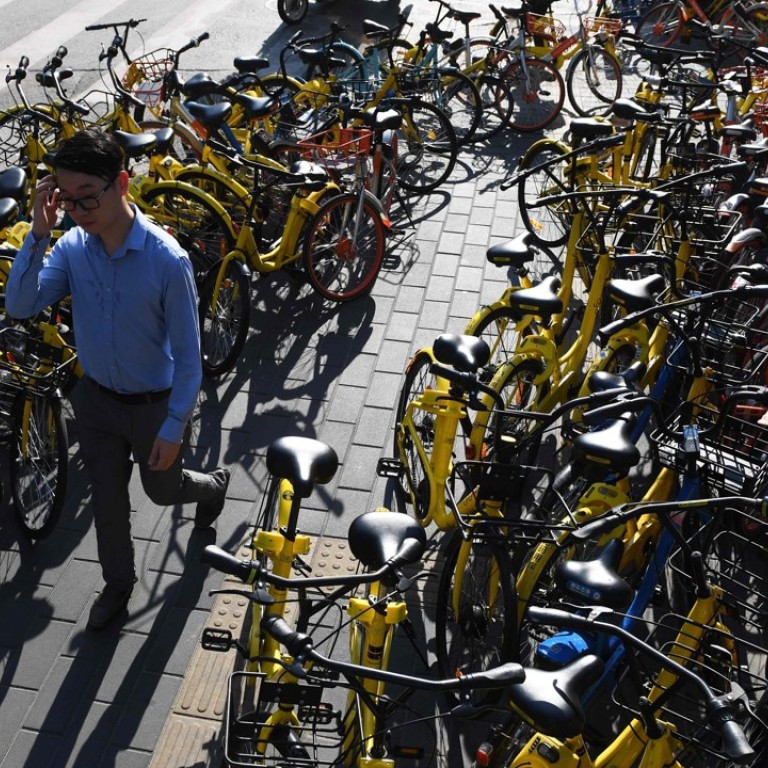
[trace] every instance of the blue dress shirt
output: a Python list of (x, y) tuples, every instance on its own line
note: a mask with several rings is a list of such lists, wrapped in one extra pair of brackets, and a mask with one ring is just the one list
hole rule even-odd
[(127, 238), (115, 253), (108, 255), (99, 237), (86, 234), (79, 226), (71, 229), (57, 241), (46, 259), (47, 238), (38, 242), (30, 232), (13, 262), (6, 288), (6, 310), (13, 318), (31, 317), (71, 293), (74, 329), (79, 359), (87, 375), (102, 385), (121, 393), (138, 393), (171, 389), (167, 417), (158, 435), (165, 439), (179, 444), (196, 402), (202, 377), (196, 289), (190, 259), (175, 239), (135, 210), (135, 219)]

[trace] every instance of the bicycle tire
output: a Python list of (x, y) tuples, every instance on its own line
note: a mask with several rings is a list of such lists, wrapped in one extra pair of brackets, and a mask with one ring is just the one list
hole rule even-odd
[[(69, 446), (67, 429), (59, 398), (20, 392), (14, 399), (11, 411), (12, 436), (10, 450), (11, 458), (9, 468), (16, 519), (28, 537), (38, 541), (48, 536), (55, 527), (61, 515), (66, 497), (68, 473), (68, 450)], [(26, 440), (26, 449), (22, 449), (22, 427), (27, 396), (31, 398)]]
[(509, 127), (514, 109), (514, 101), (508, 85), (502, 78), (489, 74), (482, 74), (476, 80), (482, 103), (483, 115), (481, 122), (473, 137), (473, 142), (477, 142), (490, 140)]
[(278, 14), (285, 24), (297, 24), (301, 22), (307, 14), (308, 8), (308, 0), (277, 0), (277, 6)]
[(464, 334), (478, 337), (484, 340), (489, 346), (491, 353), (483, 379), (489, 379), (501, 365), (511, 359), (519, 343), (521, 336), (529, 332), (530, 326), (525, 326), (522, 333), (518, 332), (517, 327), (520, 318), (518, 313), (508, 306), (501, 305), (496, 307), (484, 307), (476, 313), (464, 329)]
[[(430, 490), (427, 476), (411, 434), (407, 431), (400, 435), (400, 428), (405, 417), (409, 403), (427, 389), (435, 387), (435, 377), (428, 369), (434, 361), (433, 356), (425, 350), (419, 350), (409, 361), (400, 391), (396, 408), (393, 453), (394, 457), (402, 460), (406, 471), (396, 480), (395, 491), (401, 507), (412, 506), (415, 516), (421, 520), (426, 518), (430, 504)], [(416, 431), (425, 451), (429, 455), (434, 444), (434, 416), (422, 410), (416, 410), (412, 417)]]
[[(516, 644), (515, 620), (517, 608), (515, 588), (505, 548), (493, 542), (465, 541), (462, 531), (456, 529), (448, 535), (445, 548), (445, 558), (440, 577), (435, 617), (436, 656), (440, 676), (446, 678), (492, 668), (511, 658)], [(480, 706), (492, 703), (501, 695), (500, 691), (489, 690), (474, 693), (475, 703)], [(461, 579), (457, 614), (453, 599), (457, 579)], [(459, 558), (466, 553), (467, 557), (465, 564), (459, 565)], [(448, 694), (454, 702), (459, 701), (454, 694)]]
[(584, 116), (603, 116), (609, 113), (613, 104), (622, 94), (623, 83), (621, 66), (617, 59), (601, 46), (591, 45), (587, 48), (584, 48), (573, 57), (566, 71), (566, 86), (569, 102), (578, 114)]
[(397, 164), (399, 185), (409, 192), (424, 194), (432, 192), (447, 180), (454, 168), (458, 157), (458, 146), (455, 133), (448, 117), (434, 105), (421, 99), (409, 99), (402, 109), (404, 121), (398, 132), (398, 159)]
[[(320, 295), (331, 301), (346, 302), (367, 294), (372, 288), (382, 266), (386, 242), (386, 234), (380, 207), (371, 194), (365, 192), (361, 206), (359, 195), (355, 193), (346, 193), (333, 197), (324, 203), (310, 222), (304, 243), (304, 264), (309, 282)], [(355, 223), (359, 210), (362, 216), (361, 222)], [(353, 230), (359, 227), (356, 235)]]
[[(502, 398), (506, 409), (525, 410), (533, 408), (539, 396), (539, 386), (534, 383), (534, 379), (541, 373), (541, 362), (537, 359), (528, 358), (506, 365), (502, 365), (493, 376), (490, 385)], [(478, 411), (474, 421), (471, 439), (473, 445), (485, 444), (487, 457), (496, 453), (494, 443), (497, 437), (511, 444), (526, 433), (531, 425), (530, 421), (514, 416), (500, 416), (492, 413)], [(491, 406), (490, 398), (483, 396), (488, 399), (488, 405)], [(501, 424), (496, 423), (502, 418)]]
[(570, 233), (572, 206), (566, 201), (544, 206), (538, 203), (539, 199), (551, 195), (565, 193), (571, 186), (565, 161), (549, 164), (559, 158), (563, 158), (567, 153), (567, 148), (559, 142), (547, 138), (532, 145), (523, 156), (518, 167), (518, 172), (530, 170), (538, 166), (547, 166), (521, 178), (518, 187), (518, 200), (520, 215), (524, 226), (533, 236), (536, 241), (550, 248), (561, 246), (567, 241)]
[(441, 93), (435, 96), (436, 104), (449, 118), (456, 135), (458, 147), (462, 147), (474, 141), (476, 133), (483, 117), (483, 108), (482, 99), (478, 88), (471, 78), (458, 71), (452, 71), (448, 74), (441, 74), (438, 82)]
[(668, 47), (679, 37), (684, 22), (680, 11), (676, 2), (663, 2), (656, 5), (641, 18), (636, 27), (635, 34), (645, 42), (653, 46)]
[[(540, 130), (551, 124), (561, 112), (564, 103), (566, 92), (564, 81), (556, 67), (549, 62), (539, 59), (527, 57), (523, 60), (516, 60), (502, 72), (502, 76), (509, 86), (515, 106), (510, 121), (510, 127), (520, 132), (528, 133)], [(552, 91), (547, 90), (544, 84), (552, 84)]]
[(202, 283), (200, 290), (199, 312), (201, 355), (203, 372), (210, 377), (217, 377), (232, 370), (244, 347), (250, 323), (250, 285), (247, 270), (239, 261), (233, 259), (227, 266), (215, 306), (213, 304), (213, 294), (220, 269), (215, 267), (210, 270)]
[(150, 187), (139, 202), (144, 213), (148, 215), (160, 226), (170, 231), (188, 254), (193, 265), (196, 281), (199, 286), (212, 267), (234, 248), (236, 237), (231, 219), (224, 213), (216, 200), (205, 192), (190, 185), (180, 186), (173, 182), (167, 185), (161, 184)]
[(706, 43), (710, 49), (719, 53), (721, 66), (734, 66), (742, 64), (744, 58), (754, 47), (765, 46), (768, 41), (768, 3), (758, 3), (742, 10), (735, 10), (732, 18), (723, 25), (723, 16), (729, 9), (728, 5), (724, 6), (711, 21), (715, 26), (720, 25), (723, 36), (715, 39), (710, 36), (706, 36)]

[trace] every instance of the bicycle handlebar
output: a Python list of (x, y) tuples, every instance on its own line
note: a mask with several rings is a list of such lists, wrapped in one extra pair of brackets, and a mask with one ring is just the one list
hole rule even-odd
[(706, 682), (698, 675), (688, 668), (675, 661), (623, 628), (610, 623), (598, 620), (595, 615), (585, 616), (553, 608), (543, 608), (532, 606), (528, 610), (528, 617), (533, 623), (567, 627), (588, 632), (603, 632), (617, 637), (630, 646), (651, 657), (662, 666), (695, 684), (702, 694), (710, 721), (721, 730), (724, 749), (731, 758), (737, 761), (745, 761), (753, 756), (754, 752), (747, 739), (742, 727), (735, 719), (735, 713), (726, 696), (717, 696)]
[[(455, 690), (468, 694), (471, 690), (481, 688), (502, 688), (512, 684), (523, 682), (525, 678), (525, 670), (520, 664), (510, 662), (489, 670), (471, 673), (457, 677), (438, 680), (405, 675), (332, 659), (321, 654), (314, 649), (312, 639), (309, 635), (293, 630), (282, 617), (275, 615), (266, 615), (261, 622), (261, 629), (287, 648), (288, 654), (298, 661), (310, 660), (325, 668), (358, 678), (365, 678), (419, 689), (436, 691)], [(290, 669), (296, 670), (295, 663)]]
[(107, 29), (113, 29), (118, 27), (135, 28), (141, 23), (147, 21), (147, 18), (137, 19), (131, 18), (130, 20), (126, 21), (108, 23), (104, 23), (91, 25), (85, 27), (85, 31), (95, 31)]
[(262, 567), (258, 562), (238, 559), (215, 545), (206, 546), (202, 555), (202, 561), (223, 573), (235, 576), (245, 583), (252, 584), (263, 581), (283, 589), (304, 589), (324, 587), (353, 587), (382, 580), (403, 565), (414, 561), (409, 557), (410, 551), (407, 541), (405, 547), (393, 558), (375, 571), (334, 576), (295, 578), (283, 578)]
[(656, 305), (630, 313), (604, 326), (597, 331), (597, 339), (602, 345), (606, 344), (610, 337), (631, 326), (643, 319), (658, 314), (665, 315), (674, 310), (694, 304), (699, 304), (729, 298), (768, 297), (768, 285), (746, 285), (733, 288), (722, 289), (687, 297), (671, 302)]

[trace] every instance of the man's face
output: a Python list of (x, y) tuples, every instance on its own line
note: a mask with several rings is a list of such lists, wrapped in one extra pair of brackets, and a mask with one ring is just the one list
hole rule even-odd
[(74, 206), (67, 211), (72, 220), (88, 233), (98, 235), (110, 228), (116, 221), (123, 211), (123, 205), (120, 175), (110, 181), (99, 176), (63, 169), (56, 169), (56, 176), (59, 193), (59, 204), (68, 200)]

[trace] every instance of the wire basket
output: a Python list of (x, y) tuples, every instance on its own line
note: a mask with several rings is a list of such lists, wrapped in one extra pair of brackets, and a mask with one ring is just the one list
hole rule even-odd
[(76, 358), (75, 350), (68, 346), (56, 346), (45, 343), (28, 330), (19, 326), (9, 326), (0, 329), (0, 387), (46, 396), (65, 384), (71, 374), (71, 368)]
[(161, 107), (164, 100), (164, 93), (163, 82), (165, 75), (174, 69), (177, 52), (169, 48), (161, 48), (134, 59), (131, 63), (122, 79), (122, 85), (135, 96), (151, 108)]
[(269, 731), (263, 727), (265, 718), (281, 706), (294, 708), (301, 724), (292, 726), (292, 743), (283, 747), (292, 751), (291, 765), (310, 767), (332, 765), (339, 752), (339, 735), (341, 731), (341, 711), (326, 701), (329, 684), (321, 684), (296, 681), (281, 683), (267, 680), (263, 673), (233, 672), (229, 681), (224, 740), (225, 757), (229, 765), (238, 767), (259, 766), (280, 766), (286, 764), (287, 756), (280, 753), (275, 744), (267, 741)]
[(590, 34), (606, 33), (615, 35), (621, 32), (623, 25), (621, 18), (587, 16), (584, 20), (585, 31)]
[[(660, 430), (652, 433), (650, 439), (657, 445), (660, 464), (681, 473), (687, 471), (690, 462), (694, 461), (708, 488), (722, 494), (751, 495), (764, 479), (768, 454), (768, 409), (751, 401), (746, 400), (735, 405), (729, 413), (721, 417), (717, 408), (710, 404), (701, 404), (696, 407), (695, 425), (698, 430), (698, 451), (685, 450), (685, 443), (679, 440), (673, 440)], [(692, 446), (696, 434), (691, 424), (692, 419), (682, 413), (689, 410), (690, 404), (685, 403), (685, 409), (679, 409), (669, 421), (671, 429), (688, 434), (688, 445)], [(720, 417), (718, 429), (702, 436), (701, 431), (713, 427), (717, 422)]]
[(373, 130), (360, 128), (332, 128), (299, 141), (304, 157), (322, 165), (332, 178), (355, 170), (360, 158), (368, 155), (371, 151)]
[(525, 23), (527, 32), (546, 43), (558, 43), (566, 37), (566, 29), (564, 23), (548, 15), (541, 15), (528, 12), (526, 15)]
[[(682, 519), (678, 527), (688, 546), (674, 549), (668, 560), (668, 590), (677, 607), (652, 620), (648, 640), (672, 658), (703, 676), (716, 693), (731, 694), (738, 720), (742, 723), (753, 746), (768, 737), (765, 665), (768, 657), (768, 639), (766, 632), (768, 617), (768, 571), (765, 550), (768, 543), (768, 522), (757, 513), (734, 507), (721, 510), (707, 518), (699, 515)], [(696, 692), (688, 683), (674, 682), (674, 695), (663, 707), (663, 716), (674, 723), (683, 742), (687, 744), (685, 765), (711, 767), (715, 758), (724, 759), (720, 734), (707, 723)], [(716, 619), (705, 624), (690, 621), (686, 612), (695, 599), (691, 565), (685, 553), (699, 552), (706, 580), (710, 586), (723, 592), (722, 604), (726, 607)], [(632, 708), (637, 698), (628, 697), (623, 703)], [(690, 647), (698, 650), (692, 657)]]

